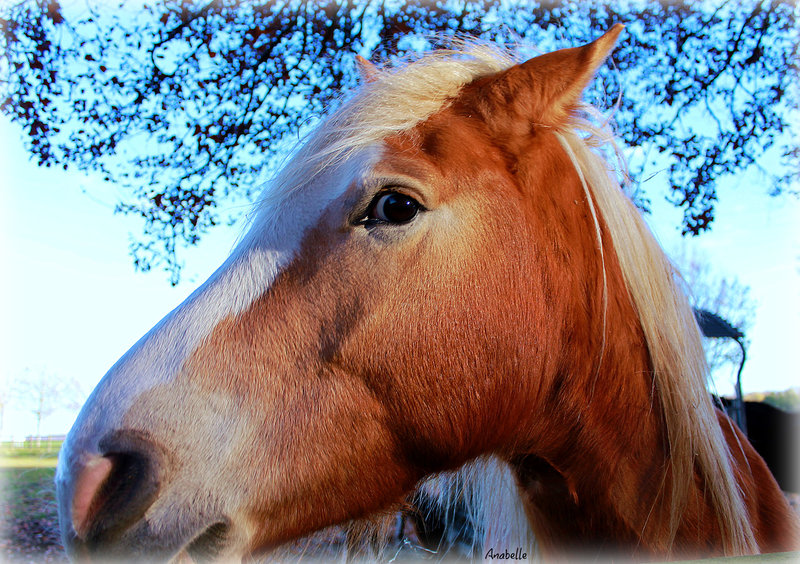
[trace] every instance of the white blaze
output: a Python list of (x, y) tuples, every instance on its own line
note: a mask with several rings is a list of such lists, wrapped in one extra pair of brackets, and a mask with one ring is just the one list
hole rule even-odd
[(183, 363), (224, 318), (241, 313), (268, 290), (280, 272), (292, 261), (309, 229), (317, 224), (322, 214), (331, 203), (342, 196), (352, 182), (358, 183), (368, 172), (378, 151), (366, 148), (341, 165), (325, 170), (287, 193), (268, 196), (269, 205), (262, 204), (247, 234), (222, 266), (200, 287), (144, 336), (109, 370), (84, 406), (62, 450), (58, 471), (58, 480), (65, 479), (76, 456), (97, 452), (97, 443), (105, 434), (118, 428), (127, 411), (140, 395), (155, 386), (167, 382), (179, 373)]

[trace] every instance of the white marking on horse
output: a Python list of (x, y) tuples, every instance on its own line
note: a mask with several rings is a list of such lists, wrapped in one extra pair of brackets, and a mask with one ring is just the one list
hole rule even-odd
[(380, 151), (368, 147), (337, 166), (315, 175), (311, 182), (297, 189), (270, 196), (268, 187), (267, 196), (248, 232), (230, 256), (207, 281), (144, 336), (109, 370), (86, 403), (73, 428), (81, 430), (77, 437), (72, 431), (61, 452), (57, 480), (64, 480), (77, 452), (85, 456), (99, 452), (98, 441), (109, 431), (120, 428), (125, 414), (138, 397), (156, 385), (166, 383), (179, 373), (184, 362), (223, 319), (243, 312), (256, 300), (267, 292), (280, 272), (293, 260), (307, 231), (316, 224), (330, 204), (342, 196), (352, 183), (361, 181), (366, 176)]

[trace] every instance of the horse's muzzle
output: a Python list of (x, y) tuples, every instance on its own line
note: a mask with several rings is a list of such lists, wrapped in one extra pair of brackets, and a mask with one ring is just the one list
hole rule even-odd
[[(173, 530), (166, 535), (155, 529), (144, 516), (155, 500), (164, 482), (166, 471), (166, 459), (157, 447), (140, 433), (124, 431), (110, 434), (98, 442), (100, 453), (74, 453), (66, 481), (58, 484), (62, 533), (67, 551), (72, 558), (79, 560), (114, 559), (144, 561), (167, 561), (179, 551), (188, 540)], [(187, 536), (191, 539), (197, 532), (189, 530)]]

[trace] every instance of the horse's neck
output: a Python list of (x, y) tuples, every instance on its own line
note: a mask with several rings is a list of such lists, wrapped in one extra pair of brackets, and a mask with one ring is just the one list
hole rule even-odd
[[(630, 555), (632, 549), (643, 556), (665, 552), (669, 521), (663, 498), (669, 487), (666, 435), (660, 406), (653, 389), (648, 357), (642, 336), (629, 335), (621, 341), (625, 344), (608, 343), (603, 356), (602, 367), (596, 378), (580, 386), (567, 385), (567, 390), (540, 414), (546, 428), (541, 432), (547, 438), (532, 449), (530, 454), (511, 460), (526, 495), (526, 509), (537, 540), (544, 551), (566, 549), (579, 553), (619, 551)], [(588, 359), (585, 364), (576, 366), (574, 370), (592, 374), (594, 369)], [(568, 376), (570, 383), (580, 379), (575, 375)]]
[(632, 547), (644, 555), (665, 552), (669, 541), (669, 509), (664, 500), (670, 489), (667, 435), (661, 405), (654, 384), (648, 347), (607, 235), (605, 265), (595, 264), (596, 272), (588, 271), (585, 278), (599, 277), (602, 268), (607, 281), (607, 300), (603, 300), (602, 287), (580, 304), (568, 303), (560, 316), (571, 321), (565, 327), (562, 342), (552, 345), (563, 357), (549, 361), (557, 373), (544, 375), (544, 392), (534, 395), (533, 418), (524, 422), (525, 452), (510, 460), (526, 493), (528, 516), (542, 550), (568, 548), (577, 552), (620, 550), (630, 555)]
[[(646, 385), (648, 372), (644, 365), (641, 370), (626, 371), (626, 375), (639, 374), (642, 380), (624, 386), (610, 378), (618, 397), (607, 388), (604, 394), (598, 393), (583, 411), (578, 410), (570, 422), (563, 415), (560, 422), (561, 436), (550, 444), (561, 443), (562, 447), (539, 450), (512, 460), (524, 497), (529, 520), (542, 550), (551, 554), (568, 551), (567, 555), (614, 554), (644, 558), (666, 555), (691, 557), (719, 555), (722, 540), (717, 518), (701, 477), (697, 475), (673, 541), (670, 531), (670, 481), (667, 440), (660, 409)], [(733, 457), (736, 476), (744, 495), (756, 539), (763, 552), (797, 550), (800, 546), (800, 534), (797, 519), (763, 461), (741, 433), (720, 413), (719, 418)], [(613, 368), (615, 354), (612, 350), (607, 361)], [(610, 381), (600, 376), (599, 386)]]

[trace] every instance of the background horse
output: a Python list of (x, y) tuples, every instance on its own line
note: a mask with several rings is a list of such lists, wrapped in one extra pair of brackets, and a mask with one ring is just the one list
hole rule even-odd
[[(782, 491), (800, 493), (800, 470), (796, 455), (796, 445), (800, 444), (800, 413), (785, 411), (767, 403), (755, 401), (744, 401), (744, 408), (748, 440), (767, 465)], [(726, 411), (734, 409), (735, 400), (724, 397), (716, 399)]]
[(259, 553), (322, 528), (391, 511), (420, 481), (443, 472), (425, 487), (444, 496), (460, 487), (485, 550), (513, 552), (534, 533), (543, 554), (620, 554), (644, 559), (794, 549), (798, 533), (788, 506), (760, 458), (724, 416), (713, 409), (704, 386), (705, 367), (697, 327), (669, 263), (593, 146), (614, 139), (588, 121), (579, 97), (622, 31), (620, 25), (590, 45), (543, 55), (519, 64), (490, 45), (468, 44), (459, 52), (436, 52), (396, 69), (365, 68), (369, 80), (304, 142), (261, 199), (248, 234), (210, 279), (131, 348), (101, 381), (79, 415), (60, 455), (57, 484), (62, 535), (71, 556), (167, 559), (186, 556), (228, 559)]

